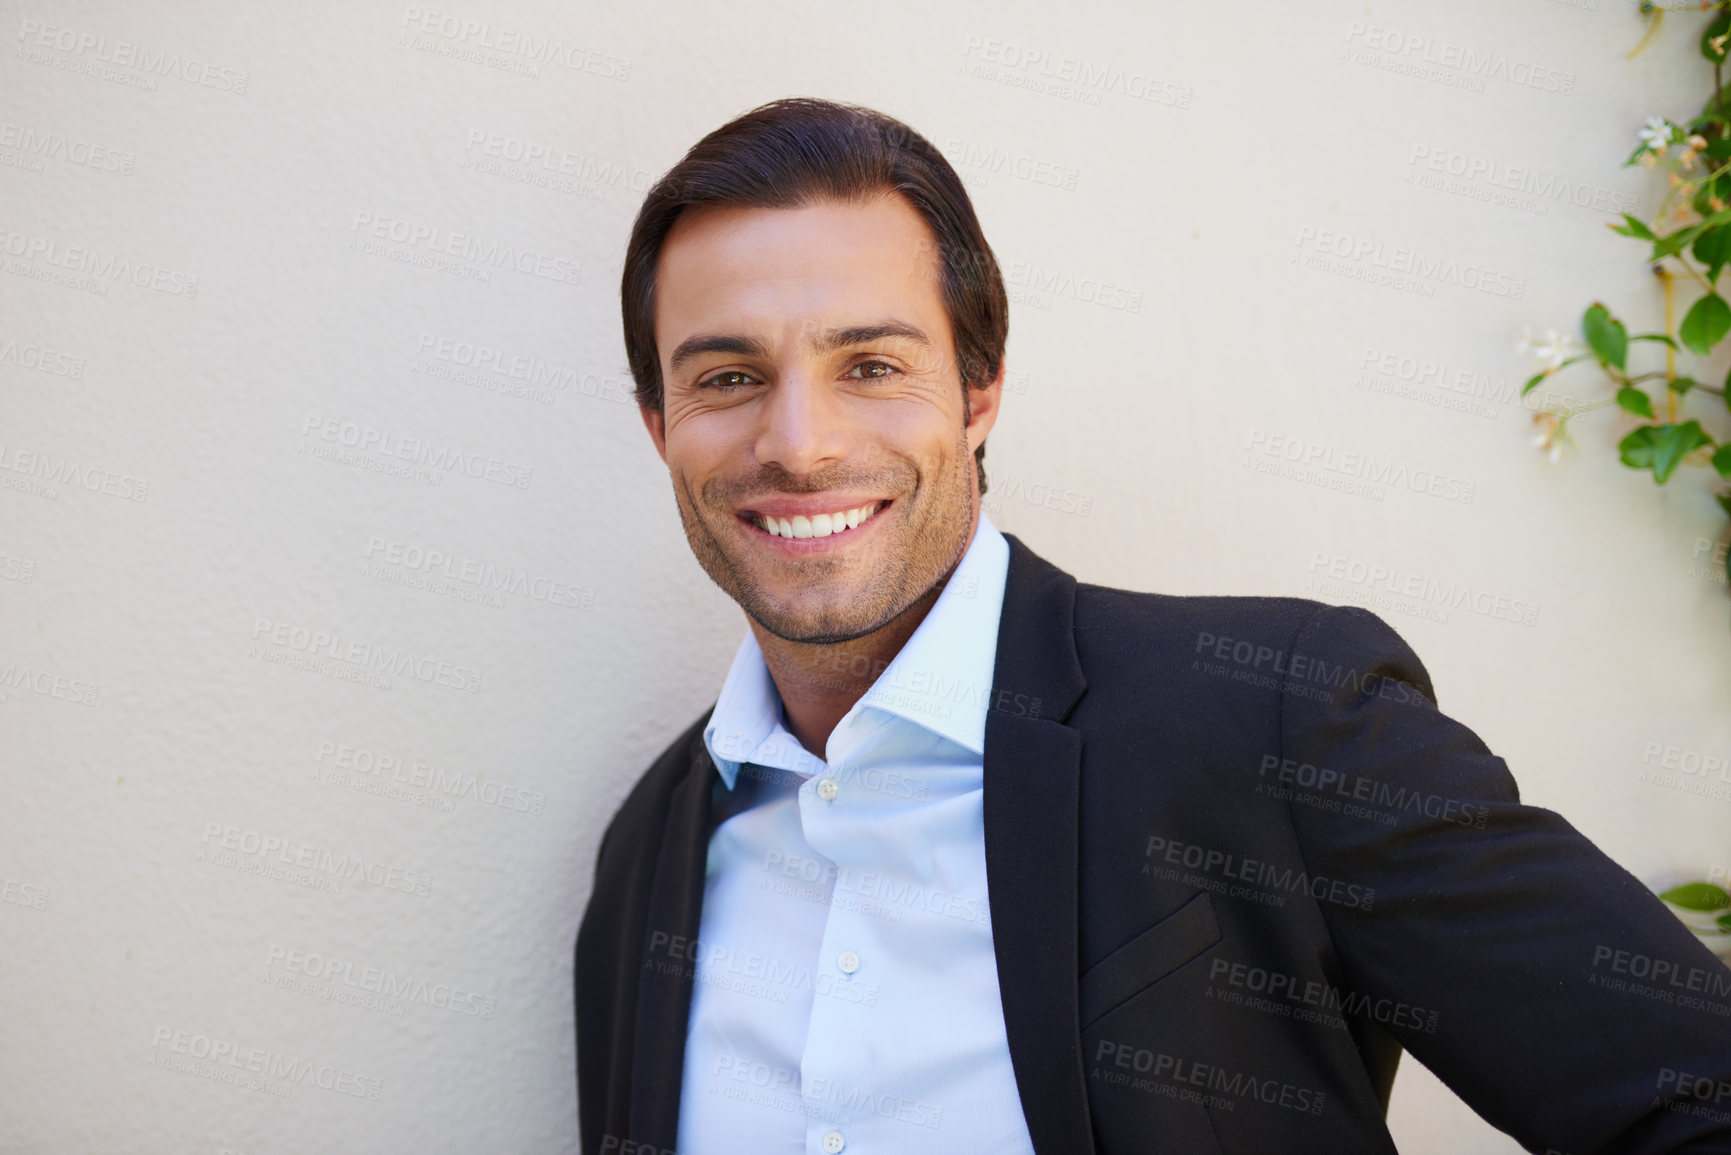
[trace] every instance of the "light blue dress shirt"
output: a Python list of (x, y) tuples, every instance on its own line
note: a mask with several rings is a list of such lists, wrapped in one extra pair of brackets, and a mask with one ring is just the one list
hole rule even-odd
[(694, 972), (677, 1145), (680, 1155), (938, 1155), (1033, 1155), (1005, 1036), (988, 903), (982, 804), (984, 734), (1009, 555), (1006, 541), (983, 513), (963, 559), (911, 638), (830, 735), (823, 760), (811, 755), (785, 727), (779, 691), (749, 630), (737, 653), (703, 737), (728, 793), (719, 803), (728, 814), (711, 836), (699, 937), (689, 956)]

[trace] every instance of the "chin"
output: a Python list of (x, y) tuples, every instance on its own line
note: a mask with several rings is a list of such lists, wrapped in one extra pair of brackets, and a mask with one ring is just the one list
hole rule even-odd
[(760, 625), (771, 634), (785, 641), (813, 644), (833, 644), (847, 641), (873, 633), (886, 623), (880, 620), (859, 618), (839, 618), (819, 610), (800, 610), (773, 612), (753, 615)]

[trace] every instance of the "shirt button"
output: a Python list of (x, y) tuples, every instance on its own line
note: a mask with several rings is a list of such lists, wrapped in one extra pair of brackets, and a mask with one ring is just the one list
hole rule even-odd
[(816, 791), (819, 797), (826, 801), (833, 800), (839, 792), (839, 784), (835, 778), (824, 778), (819, 781), (816, 787)]
[(824, 1136), (822, 1142), (823, 1150), (832, 1155), (843, 1150), (845, 1143), (843, 1135), (838, 1131), (832, 1130)]
[(838, 966), (843, 973), (852, 974), (859, 969), (861, 960), (858, 954), (852, 951), (847, 951), (840, 954), (838, 958)]

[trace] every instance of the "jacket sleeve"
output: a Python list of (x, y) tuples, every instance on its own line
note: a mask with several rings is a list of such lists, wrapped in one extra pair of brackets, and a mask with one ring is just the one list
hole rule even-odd
[(1508, 767), (1469, 728), (1439, 712), (1424, 665), (1394, 630), (1369, 610), (1335, 606), (1318, 610), (1299, 631), (1281, 689), (1281, 756), (1350, 801), (1337, 809), (1287, 801), (1307, 874), (1362, 887), (1373, 897), (1361, 905), (1318, 902), (1350, 990), (1430, 1009), (1429, 1019), (1386, 1029), (1484, 1118), (1532, 1151), (1582, 1153), (1731, 1152), (1731, 970), (1698, 941), (1648, 889), (1554, 811), (1522, 804)]

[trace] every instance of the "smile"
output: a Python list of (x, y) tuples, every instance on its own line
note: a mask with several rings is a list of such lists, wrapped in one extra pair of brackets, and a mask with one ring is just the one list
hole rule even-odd
[(887, 503), (873, 502), (859, 507), (831, 514), (818, 514), (811, 517), (796, 515), (789, 518), (781, 518), (755, 513), (749, 514), (749, 520), (760, 529), (775, 536), (791, 539), (811, 539), (835, 536), (855, 529), (869, 520)]

